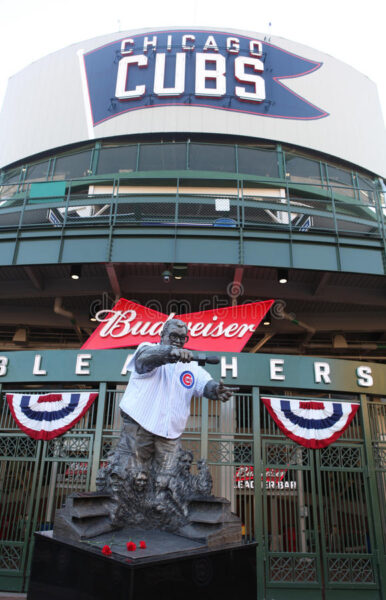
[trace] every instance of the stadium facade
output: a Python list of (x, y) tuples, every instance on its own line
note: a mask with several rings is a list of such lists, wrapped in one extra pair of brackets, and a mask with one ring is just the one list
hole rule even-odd
[[(225, 354), (212, 374), (242, 387), (230, 404), (220, 407), (204, 399), (195, 399), (184, 441), (196, 458), (208, 457), (218, 495), (227, 496), (242, 519), (245, 544), (257, 540), (257, 586), (259, 598), (340, 598), (377, 599), (386, 597), (385, 564), (386, 531), (385, 496), (386, 475), (385, 374), (385, 218), (386, 136), (375, 85), (365, 76), (328, 55), (285, 39), (234, 30), (176, 28), (115, 33), (76, 44), (35, 62), (10, 79), (0, 118), (0, 484), (0, 589), (27, 589), (33, 530), (51, 528), (55, 510), (70, 491), (93, 488), (98, 467), (114, 443), (120, 427), (117, 405), (125, 383), (127, 350), (79, 350), (95, 328), (95, 313), (111, 309), (120, 296), (165, 313), (186, 313), (274, 298), (275, 304), (241, 353)], [(360, 403), (360, 409), (341, 439), (324, 449), (306, 449), (289, 440), (275, 425), (259, 398), (267, 396)], [(57, 392), (69, 389), (98, 390), (98, 400), (70, 432), (49, 442), (33, 440), (18, 430), (4, 396), (8, 391)]]

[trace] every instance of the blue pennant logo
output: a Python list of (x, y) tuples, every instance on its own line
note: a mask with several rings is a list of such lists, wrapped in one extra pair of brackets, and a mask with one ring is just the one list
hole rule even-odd
[(154, 32), (121, 39), (84, 54), (84, 62), (91, 108), (93, 126), (121, 114), (134, 110), (159, 106), (199, 106), (277, 118), (301, 120), (312, 120), (327, 117), (328, 113), (289, 89), (285, 83), (287, 79), (306, 76), (321, 67), (323, 63), (310, 60), (289, 52), (267, 42), (232, 34), (204, 31), (175, 31), (171, 32)]

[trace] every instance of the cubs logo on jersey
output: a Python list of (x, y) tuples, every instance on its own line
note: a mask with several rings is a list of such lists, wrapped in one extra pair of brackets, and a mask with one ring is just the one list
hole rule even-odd
[(180, 376), (180, 381), (181, 383), (184, 387), (189, 389), (193, 387), (195, 379), (193, 373), (190, 371), (184, 371)]

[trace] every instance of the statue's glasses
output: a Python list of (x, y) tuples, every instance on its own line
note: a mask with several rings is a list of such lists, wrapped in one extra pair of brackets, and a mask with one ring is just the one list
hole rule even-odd
[(185, 335), (180, 335), (172, 332), (172, 333), (169, 334), (169, 338), (171, 341), (172, 342), (177, 342), (179, 341), (182, 345), (186, 343), (189, 339), (189, 336)]

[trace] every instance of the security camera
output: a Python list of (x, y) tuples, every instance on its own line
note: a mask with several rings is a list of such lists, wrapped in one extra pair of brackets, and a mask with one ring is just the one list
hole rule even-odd
[(162, 274), (162, 276), (164, 283), (169, 283), (171, 279), (172, 275), (172, 274), (169, 270), (165, 270)]

